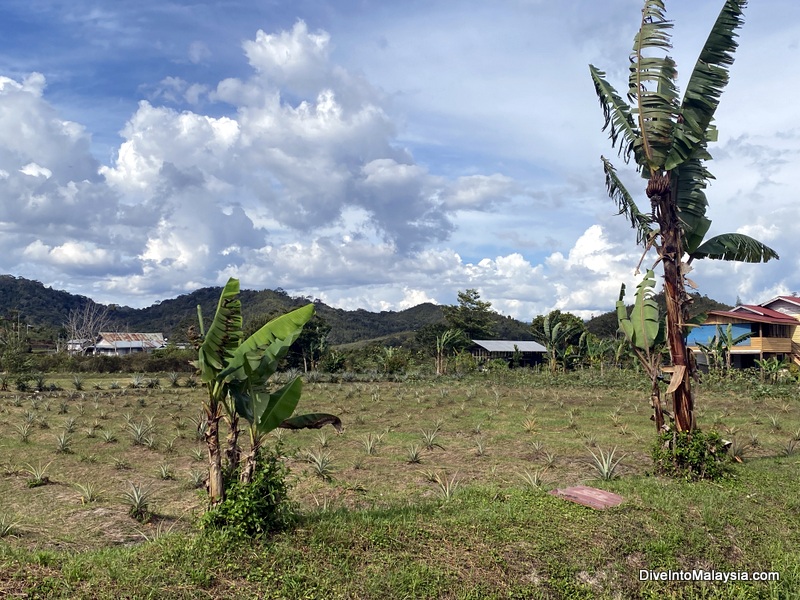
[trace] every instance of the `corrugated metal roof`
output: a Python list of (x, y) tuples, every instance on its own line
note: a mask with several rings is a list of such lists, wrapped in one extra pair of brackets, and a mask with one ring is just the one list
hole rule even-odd
[(152, 349), (159, 348), (167, 344), (162, 333), (122, 333), (100, 332), (101, 341), (96, 344), (97, 347), (118, 348), (147, 348)]
[(537, 342), (529, 341), (486, 340), (472, 340), (472, 342), (482, 347), (490, 352), (514, 352), (514, 345), (521, 352), (534, 352), (541, 353), (546, 352), (546, 348)]

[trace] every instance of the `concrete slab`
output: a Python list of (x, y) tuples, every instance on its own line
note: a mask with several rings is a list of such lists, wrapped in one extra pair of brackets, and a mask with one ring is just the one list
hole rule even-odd
[(549, 493), (573, 502), (596, 509), (601, 510), (621, 504), (625, 500), (622, 496), (603, 490), (586, 486), (575, 486), (567, 488), (551, 490)]

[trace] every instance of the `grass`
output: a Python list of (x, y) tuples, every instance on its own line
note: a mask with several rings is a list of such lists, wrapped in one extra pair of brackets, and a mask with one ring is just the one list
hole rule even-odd
[[(0, 394), (0, 420), (11, 434), (0, 440), (0, 517), (15, 525), (0, 545), (0, 596), (77, 597), (158, 597), (389, 598), (400, 597), (483, 598), (789, 598), (800, 585), (800, 487), (797, 455), (783, 452), (800, 423), (796, 387), (761, 390), (699, 386), (697, 404), (706, 412), (699, 425), (734, 428), (747, 447), (746, 461), (735, 466), (735, 478), (718, 483), (688, 483), (649, 476), (649, 445), (653, 437), (643, 382), (612, 373), (603, 381), (589, 371), (551, 379), (547, 376), (511, 374), (467, 379), (410, 380), (403, 383), (306, 383), (300, 410), (341, 413), (347, 432), (320, 440), (318, 431), (284, 431), (281, 437), (301, 520), (292, 530), (242, 546), (228, 539), (200, 536), (192, 523), (204, 506), (202, 464), (194, 424), (203, 391), (172, 386), (113, 388), (109, 379), (84, 375), (87, 396), (81, 414), (67, 378), (48, 377), (64, 390), (45, 393), (35, 409), (26, 394), (16, 407), (15, 393)], [(780, 570), (781, 582), (726, 584), (638, 582), (638, 569), (679, 569)], [(53, 432), (34, 428), (24, 443), (15, 429), (30, 411), (37, 420), (51, 402), (54, 429), (72, 417), (79, 432), (99, 419), (103, 424), (96, 437), (72, 436), (72, 453), (54, 453)], [(607, 511), (594, 511), (542, 493), (541, 489), (579, 484), (600, 487), (624, 496), (625, 503)], [(614, 479), (605, 481), (590, 463), (589, 438), (595, 455), (626, 456)], [(67, 483), (102, 482), (102, 499), (81, 504)], [(44, 465), (53, 484), (28, 489), (30, 474), (17, 462)], [(163, 441), (150, 448), (132, 444), (136, 427)], [(105, 443), (102, 431), (118, 433), (127, 443)], [(323, 477), (307, 458), (312, 452), (320, 459)], [(535, 438), (525, 430), (525, 419), (535, 419)], [(370, 455), (364, 442), (371, 436), (379, 452)], [(612, 413), (626, 425), (626, 436), (613, 424)], [(162, 479), (159, 465), (168, 467), (175, 479)], [(428, 449), (419, 432), (434, 434)], [(769, 415), (780, 415), (780, 429), (775, 429)], [(54, 416), (63, 401), (67, 417)], [(478, 452), (478, 441), (491, 451)]]

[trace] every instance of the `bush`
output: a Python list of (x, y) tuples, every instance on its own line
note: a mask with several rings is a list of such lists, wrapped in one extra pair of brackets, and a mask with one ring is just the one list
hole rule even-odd
[(261, 449), (257, 458), (256, 469), (251, 484), (243, 484), (237, 480), (227, 486), (226, 499), (215, 508), (208, 511), (201, 518), (201, 526), (205, 529), (223, 530), (239, 536), (252, 537), (263, 535), (283, 529), (294, 520), (294, 506), (288, 498), (289, 487), (286, 480), (288, 470), (280, 458), (280, 450), (270, 451)]
[(686, 432), (667, 432), (659, 435), (652, 449), (652, 456), (656, 473), (691, 480), (718, 480), (730, 474), (731, 467), (727, 449), (728, 443), (723, 440), (717, 432), (704, 432), (700, 430), (696, 430), (690, 433)]

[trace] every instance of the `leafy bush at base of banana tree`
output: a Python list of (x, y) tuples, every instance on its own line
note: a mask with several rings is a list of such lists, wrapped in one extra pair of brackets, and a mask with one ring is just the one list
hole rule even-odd
[(295, 505), (288, 499), (289, 485), (286, 480), (288, 469), (280, 458), (280, 449), (270, 450), (261, 448), (258, 452), (254, 474), (251, 483), (244, 483), (235, 478), (228, 485), (225, 498), (220, 504), (203, 514), (200, 525), (206, 530), (221, 530), (237, 536), (250, 537), (259, 536), (282, 530), (293, 522), (295, 515)]
[(653, 446), (651, 454), (657, 474), (690, 480), (718, 480), (730, 475), (731, 465), (727, 449), (729, 443), (723, 440), (718, 433), (695, 430), (691, 432), (666, 432), (658, 436)]

